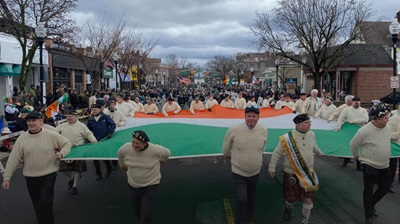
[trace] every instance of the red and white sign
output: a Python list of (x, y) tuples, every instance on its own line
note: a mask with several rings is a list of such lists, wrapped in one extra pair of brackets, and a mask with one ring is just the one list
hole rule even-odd
[(390, 84), (391, 88), (399, 88), (399, 77), (397, 76), (393, 76), (391, 77), (390, 78)]

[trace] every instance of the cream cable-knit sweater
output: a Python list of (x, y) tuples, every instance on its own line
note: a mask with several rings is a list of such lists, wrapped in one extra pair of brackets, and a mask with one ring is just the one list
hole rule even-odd
[(329, 121), (337, 120), (338, 118), (345, 108), (349, 107), (346, 103), (341, 105), (331, 114), (331, 115), (328, 120)]
[(334, 113), (337, 108), (335, 105), (331, 104), (328, 106), (324, 104), (317, 112), (315, 116), (318, 118), (318, 117), (325, 120), (328, 120), (333, 113)]
[[(303, 133), (293, 129), (293, 135), (295, 139), (297, 148), (298, 148), (304, 160), (311, 171), (313, 171), (314, 159), (314, 153), (317, 155), (322, 155), (321, 151), (316, 143), (316, 138), (314, 132), (310, 131)], [(268, 172), (276, 172), (276, 166), (279, 160), (284, 154), (284, 150), (283, 149), (280, 140), (271, 157)], [(284, 162), (284, 171), (290, 174), (294, 174), (294, 171), (288, 160), (285, 155)]]
[(195, 114), (195, 110), (205, 110), (205, 108), (204, 104), (200, 101), (199, 100), (197, 104), (195, 100), (193, 100), (190, 105), (189, 112), (190, 110), (190, 113), (194, 115)]
[(216, 103), (218, 106), (218, 101), (214, 99), (211, 100), (209, 99), (207, 100), (205, 105), (206, 109), (208, 109), (215, 105)]
[(170, 150), (162, 146), (149, 143), (148, 148), (143, 151), (138, 152), (133, 149), (132, 143), (127, 143), (118, 149), (118, 160), (121, 167), (128, 166), (127, 174), (128, 180), (129, 185), (136, 188), (159, 184), (161, 178), (160, 167), (160, 163), (165, 161), (169, 158), (170, 154)]
[(167, 102), (163, 105), (162, 110), (162, 112), (164, 116), (168, 116), (168, 112), (174, 111), (173, 112), (173, 113), (178, 114), (181, 110), (181, 108), (178, 103), (174, 102), (171, 103), (173, 104), (169, 104), (169, 102)]
[(398, 144), (400, 143), (400, 117), (398, 115), (392, 114), (391, 115), (388, 121), (387, 126), (389, 126), (391, 130), (391, 141), (392, 141)]
[(77, 120), (75, 123), (71, 124), (67, 122), (62, 124), (56, 128), (58, 133), (70, 140), (73, 146), (84, 145), (87, 138), (91, 143), (96, 143), (97, 141), (93, 134), (88, 128), (86, 125)]
[(391, 153), (391, 144), (390, 146), (391, 138), (390, 128), (388, 125), (384, 128), (378, 128), (371, 122), (360, 128), (354, 136), (350, 143), (350, 148), (354, 157), (359, 159), (362, 164), (366, 164), (371, 166), (377, 169), (383, 169), (389, 167), (389, 161)]
[(240, 98), (236, 98), (235, 101), (235, 108), (238, 109), (245, 109), (246, 107), (246, 99), (242, 97)]
[(158, 113), (159, 111), (158, 107), (153, 103), (152, 104), (148, 105), (150, 104), (145, 104), (144, 107), (144, 112), (147, 113)]
[(229, 99), (227, 102), (225, 99), (221, 101), (220, 106), (226, 108), (234, 108), (234, 104), (232, 100)]
[(107, 115), (109, 115), (112, 120), (116, 123), (117, 127), (121, 127), (126, 125), (127, 124), (127, 120), (123, 113), (117, 110), (112, 111), (114, 112), (108, 111)]
[(15, 144), (8, 160), (5, 172), (3, 176), (5, 180), (10, 180), (13, 174), (17, 168), (20, 162), (24, 162), (23, 175), (27, 177), (38, 177), (59, 171), (59, 162), (56, 158), (55, 152), (58, 150), (65, 156), (70, 152), (71, 146), (71, 142), (66, 138), (56, 132), (41, 128), (43, 129), (38, 134), (30, 134), (28, 131), (19, 136)]
[(225, 136), (222, 150), (224, 157), (231, 157), (232, 172), (240, 175), (246, 177), (250, 177), (255, 175), (259, 173), (261, 169), (263, 156), (261, 155), (264, 151), (268, 136), (268, 133), (266, 128), (259, 124), (257, 124), (252, 130), (244, 123), (238, 125), (232, 126), (227, 132)]
[(337, 121), (337, 127), (339, 128), (346, 122), (351, 122), (351, 121), (355, 124), (359, 126), (361, 126), (367, 123), (369, 119), (368, 113), (366, 109), (361, 107), (357, 108), (357, 109), (352, 106), (345, 108), (340, 115)]

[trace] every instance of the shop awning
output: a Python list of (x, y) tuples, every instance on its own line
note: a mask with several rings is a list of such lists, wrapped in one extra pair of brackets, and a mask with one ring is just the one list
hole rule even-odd
[(14, 65), (13, 64), (12, 69), (14, 73), (14, 76), (20, 76), (21, 70), (21, 65)]
[(0, 63), (0, 76), (14, 76), (14, 72), (12, 68), (12, 65), (8, 64)]

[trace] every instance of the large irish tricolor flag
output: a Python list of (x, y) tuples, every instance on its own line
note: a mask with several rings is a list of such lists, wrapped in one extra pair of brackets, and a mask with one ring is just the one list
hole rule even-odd
[[(183, 110), (177, 115), (171, 115), (165, 118), (162, 114), (148, 115), (141, 113), (136, 113), (134, 118), (128, 118), (128, 125), (118, 128), (112, 137), (95, 144), (89, 144), (73, 148), (70, 153), (65, 159), (85, 160), (92, 159), (116, 159), (119, 147), (132, 140), (131, 133), (136, 130), (144, 130), (148, 135), (152, 143), (163, 145), (171, 150), (171, 158), (194, 157), (216, 155), (222, 155), (221, 151), (224, 137), (227, 130), (233, 125), (244, 122), (244, 111), (240, 110), (223, 108), (215, 104), (210, 111), (197, 111), (195, 115), (190, 114), (188, 110)], [(318, 144), (321, 149), (326, 155), (344, 157), (351, 157), (351, 153), (349, 147), (349, 142), (358, 129), (356, 125), (345, 124), (340, 132), (333, 132), (336, 126), (336, 122), (329, 123), (323, 120), (311, 118), (312, 124), (311, 129), (315, 132)], [(268, 129), (268, 141), (265, 149), (265, 153), (272, 153), (279, 141), (279, 136), (284, 134), (295, 127), (292, 121), (295, 115), (288, 109), (277, 111), (267, 108), (262, 108), (260, 111), (260, 118), (259, 123)], [(400, 157), (400, 147), (396, 144), (392, 144), (392, 156)]]

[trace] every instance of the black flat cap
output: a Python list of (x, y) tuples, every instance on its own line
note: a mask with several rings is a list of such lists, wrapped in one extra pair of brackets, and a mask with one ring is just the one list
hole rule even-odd
[(293, 122), (296, 124), (300, 123), (307, 120), (310, 120), (310, 116), (309, 115), (304, 113), (305, 114), (300, 114), (295, 117), (294, 116)]
[(44, 118), (43, 114), (39, 113), (40, 112), (32, 111), (34, 112), (30, 112), (25, 118), (26, 120), (31, 119), (40, 119)]
[(132, 137), (137, 139), (143, 142), (149, 142), (150, 140), (146, 133), (143, 131), (140, 130), (136, 131), (132, 133)]

